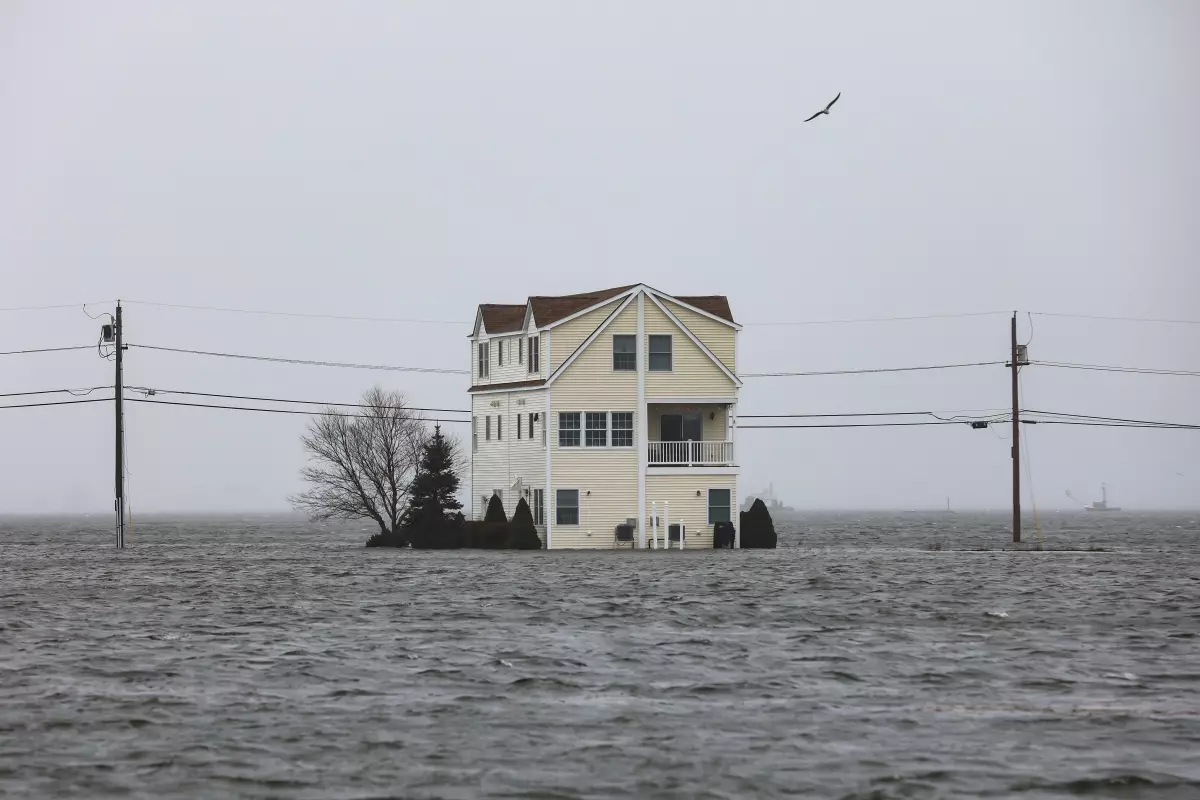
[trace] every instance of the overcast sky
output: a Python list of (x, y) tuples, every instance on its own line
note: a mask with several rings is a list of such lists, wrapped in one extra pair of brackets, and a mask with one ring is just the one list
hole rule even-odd
[[(126, 336), (131, 343), (338, 361), (465, 368), (474, 305), (644, 281), (671, 294), (727, 294), (743, 330), (741, 371), (853, 369), (1005, 359), (1009, 342), (1006, 316), (798, 327), (760, 323), (1014, 310), (1200, 320), (1200, 4), (1186, 0), (853, 3), (771, 2), (58, 2), (7, 0), (0, 8), (0, 308), (120, 299), (317, 313), (414, 318), (458, 324), (367, 323), (126, 306)], [(942, 427), (739, 432), (744, 492), (772, 482), (784, 500), (801, 507), (955, 507), (1004, 508), (1009, 498), (1008, 431)], [(127, 415), (131, 505), (139, 510), (281, 509), (298, 485), (304, 417), (130, 405)], [(1200, 506), (1200, 432), (1044, 426), (1028, 431), (1034, 494), (1041, 506), (1070, 506), (1067, 490), (1090, 501), (1107, 480), (1114, 501), (1128, 507)], [(62, 512), (111, 509), (113, 444), (111, 404), (0, 410), (0, 511)], [(467, 408), (466, 378), (265, 364), (130, 349), (128, 385), (349, 402), (375, 381), (406, 391), (414, 405)], [(745, 381), (743, 414), (1002, 409), (1010, 402), (1007, 370), (991, 367), (931, 372)], [(1200, 424), (1200, 378), (1028, 368), (1024, 373), (1025, 406), (1041, 410)], [(1020, 316), (1033, 359), (1200, 370), (1200, 326), (1035, 317)], [(0, 357), (0, 393), (111, 384), (112, 365), (87, 351)], [(95, 343), (99, 325), (78, 308), (0, 313), (4, 351)], [(840, 91), (831, 116), (801, 122)]]

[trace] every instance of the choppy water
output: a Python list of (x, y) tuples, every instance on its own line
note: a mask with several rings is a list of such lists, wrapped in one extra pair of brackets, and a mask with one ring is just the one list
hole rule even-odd
[(928, 797), (1200, 797), (1200, 515), (1052, 515), (1043, 520), (1047, 545), (1109, 548), (1104, 552), (933, 552), (928, 547), (1004, 546), (1003, 515), (813, 515), (787, 529), (780, 551), (446, 553), (364, 550), (361, 526), (327, 529), (286, 518), (138, 520), (132, 549), (115, 551), (102, 520), (0, 520), (0, 794), (35, 797), (642, 797)]

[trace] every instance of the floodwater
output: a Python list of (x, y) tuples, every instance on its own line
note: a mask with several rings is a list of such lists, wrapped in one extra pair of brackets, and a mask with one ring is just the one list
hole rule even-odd
[(824, 514), (785, 526), (779, 551), (591, 552), (411, 552), (363, 549), (364, 526), (321, 527), (286, 517), (138, 519), (132, 548), (116, 552), (103, 519), (0, 519), (0, 795), (19, 797), (569, 798), (926, 797), (1200, 797), (1200, 514), (1074, 514), (1043, 515), (1041, 537), (1046, 547), (1105, 548), (1079, 552), (1006, 552), (1006, 517), (960, 514)]

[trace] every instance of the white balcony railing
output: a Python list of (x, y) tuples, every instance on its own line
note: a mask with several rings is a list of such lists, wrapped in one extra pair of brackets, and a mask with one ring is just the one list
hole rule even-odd
[(648, 466), (734, 466), (734, 445), (732, 441), (684, 441), (682, 442), (648, 442)]

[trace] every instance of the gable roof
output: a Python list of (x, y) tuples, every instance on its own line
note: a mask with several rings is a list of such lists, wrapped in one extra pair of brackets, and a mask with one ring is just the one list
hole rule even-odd
[(564, 296), (531, 296), (528, 301), (532, 311), (535, 324), (540, 328), (558, 321), (568, 316), (615, 297), (635, 287), (635, 284), (620, 287)]
[(490, 334), (512, 332), (521, 330), (524, 325), (525, 305), (495, 304), (480, 304), (479, 309), (485, 330)]
[[(525, 304), (480, 304), (478, 308), (475, 336), (481, 321), (488, 334), (517, 332), (524, 329), (528, 318), (538, 329), (545, 328), (618, 297), (642, 285), (635, 284), (562, 296), (530, 296)], [(696, 296), (673, 296), (645, 287), (667, 300), (679, 303), (729, 323), (736, 328), (740, 328), (734, 320), (727, 297), (720, 295)]]

